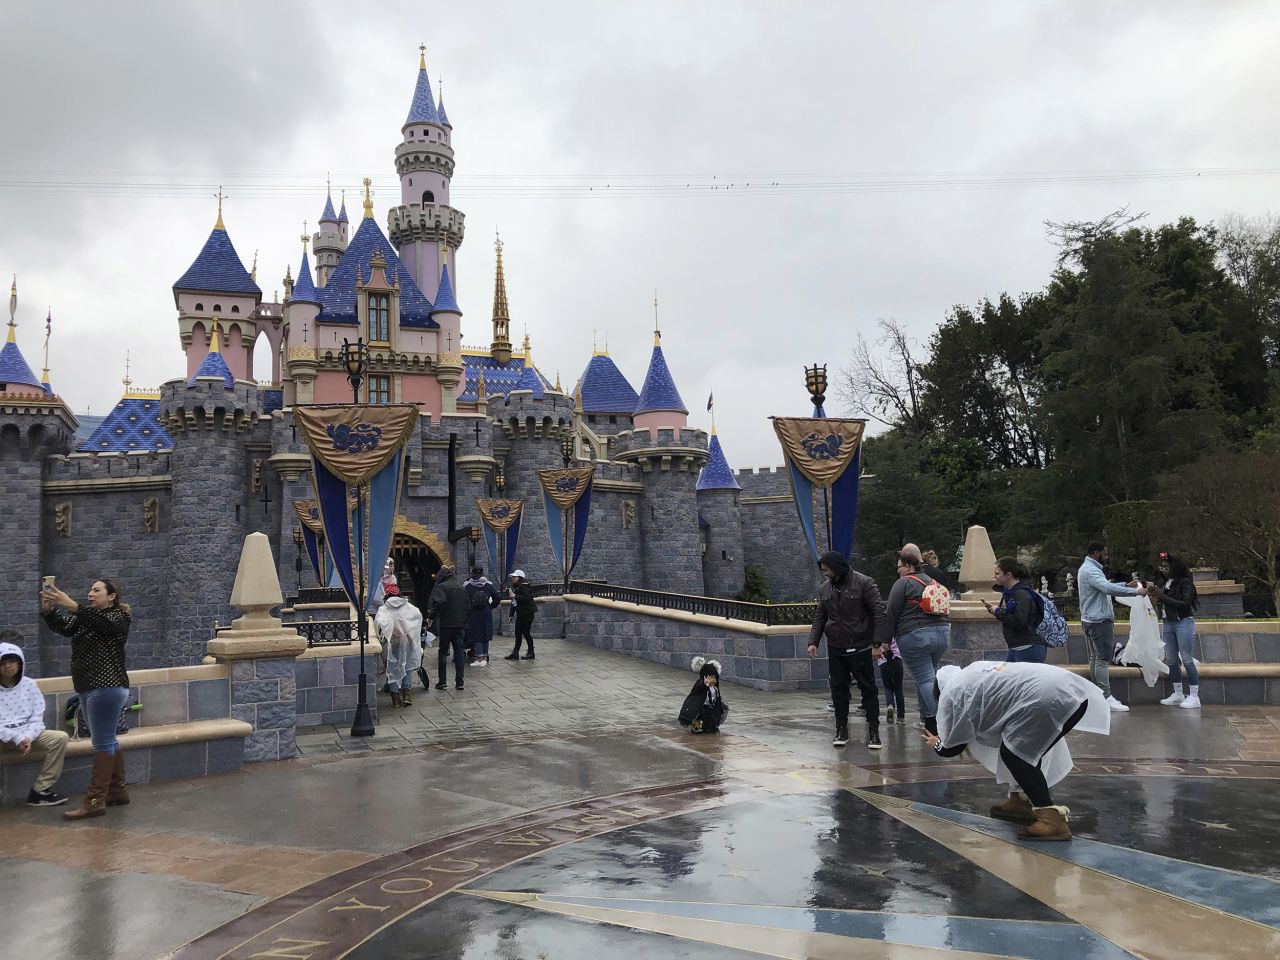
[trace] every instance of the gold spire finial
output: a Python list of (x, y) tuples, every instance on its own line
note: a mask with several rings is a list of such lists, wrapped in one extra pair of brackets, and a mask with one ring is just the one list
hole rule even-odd
[(255, 249), (252, 267), (251, 270), (251, 278), (256, 284), (256, 275), (258, 263), (258, 255), (259, 251)]
[(658, 303), (657, 290), (655, 287), (653, 303), (654, 315), (654, 346), (657, 347), (661, 345), (661, 337), (658, 312)]
[(563, 393), (561, 384), (560, 373), (557, 369), (556, 376), (555, 386), (554, 388), (556, 393)]
[(213, 327), (209, 347), (209, 353), (215, 353), (220, 352), (219, 335), (219, 317), (215, 315), (212, 319)]
[(363, 180), (364, 190), (364, 219), (374, 219), (371, 186), (372, 180), (366, 176)]
[(304, 219), (304, 228), (300, 239), (301, 239), (304, 249), (304, 256), (306, 253), (310, 237), (307, 230), (307, 223)]
[(122, 381), (126, 397), (131, 391), (132, 384), (131, 375), (131, 354), (129, 350), (126, 350), (126, 374)]
[(225, 230), (222, 214), (222, 206), (224, 197), (221, 185), (216, 196), (218, 202), (217, 215), (217, 220), (215, 225), (215, 229), (220, 230)]
[(526, 326), (523, 341), (524, 362), (526, 367), (532, 367), (531, 344)]
[(575, 412), (579, 414), (583, 414), (582, 384), (581, 379), (576, 385), (574, 394)]
[(49, 348), (51, 332), (51, 306), (47, 312), (46, 325), (46, 335), (44, 345), (44, 365), (42, 379), (42, 384), (47, 388), (50, 382), (49, 375)]
[(479, 371), (477, 386), (477, 403), (483, 403), (487, 398), (486, 386), (483, 367)]
[(9, 308), (10, 315), (8, 323), (9, 327), (7, 341), (9, 343), (16, 343), (16, 319), (15, 321), (17, 302), (16, 273), (12, 280)]
[(425, 44), (420, 44), (419, 48), (420, 52), (420, 70), (426, 70), (425, 53)]

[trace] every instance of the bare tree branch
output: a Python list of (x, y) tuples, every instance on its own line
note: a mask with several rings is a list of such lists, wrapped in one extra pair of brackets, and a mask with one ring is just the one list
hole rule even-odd
[(894, 319), (880, 319), (878, 323), (879, 335), (873, 347), (860, 332), (847, 367), (842, 370), (837, 386), (839, 398), (854, 415), (868, 418), (889, 427), (899, 427), (918, 432), (922, 429), (920, 410), (921, 389), (919, 364), (912, 353), (916, 343), (907, 334), (904, 327)]

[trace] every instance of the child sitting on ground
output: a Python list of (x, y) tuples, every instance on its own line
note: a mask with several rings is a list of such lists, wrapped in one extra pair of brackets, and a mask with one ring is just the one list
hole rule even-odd
[(883, 645), (881, 655), (877, 662), (880, 666), (881, 676), (886, 698), (886, 722), (894, 722), (896, 705), (897, 723), (905, 723), (904, 690), (904, 665), (896, 640), (891, 640), (889, 644)]
[(728, 711), (719, 689), (719, 662), (695, 656), (691, 664), (692, 669), (697, 670), (699, 675), (683, 704), (678, 719), (680, 724), (689, 728), (692, 734), (717, 733)]

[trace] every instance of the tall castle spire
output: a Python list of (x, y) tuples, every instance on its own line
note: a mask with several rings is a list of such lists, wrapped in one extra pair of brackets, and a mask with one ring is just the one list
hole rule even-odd
[(493, 329), (493, 340), (491, 344), (491, 356), (498, 363), (505, 366), (510, 361), (512, 352), (510, 337), (510, 318), (502, 255), (503, 243), (495, 231), (495, 249), (496, 257), (495, 280), (492, 323)]

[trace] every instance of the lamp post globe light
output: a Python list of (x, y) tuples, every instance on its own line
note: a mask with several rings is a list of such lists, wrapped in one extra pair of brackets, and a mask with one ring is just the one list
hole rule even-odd
[(354, 344), (344, 338), (342, 346), (342, 361), (345, 372), (353, 391), (353, 403), (360, 404), (360, 388), (368, 362), (368, 346), (360, 336)]
[(295, 562), (296, 586), (296, 593), (300, 595), (301, 585), (301, 578), (303, 566), (302, 559), (302, 550), (304, 543), (304, 537), (301, 529), (294, 529), (292, 537), (296, 549)]
[(470, 550), (470, 569), (474, 569), (476, 565), (476, 550), (481, 531), (479, 527), (473, 526), (469, 530)]
[(805, 368), (805, 374), (806, 386), (816, 411), (823, 407), (825, 396), (828, 384), (826, 365), (819, 366), (815, 363), (812, 367)]

